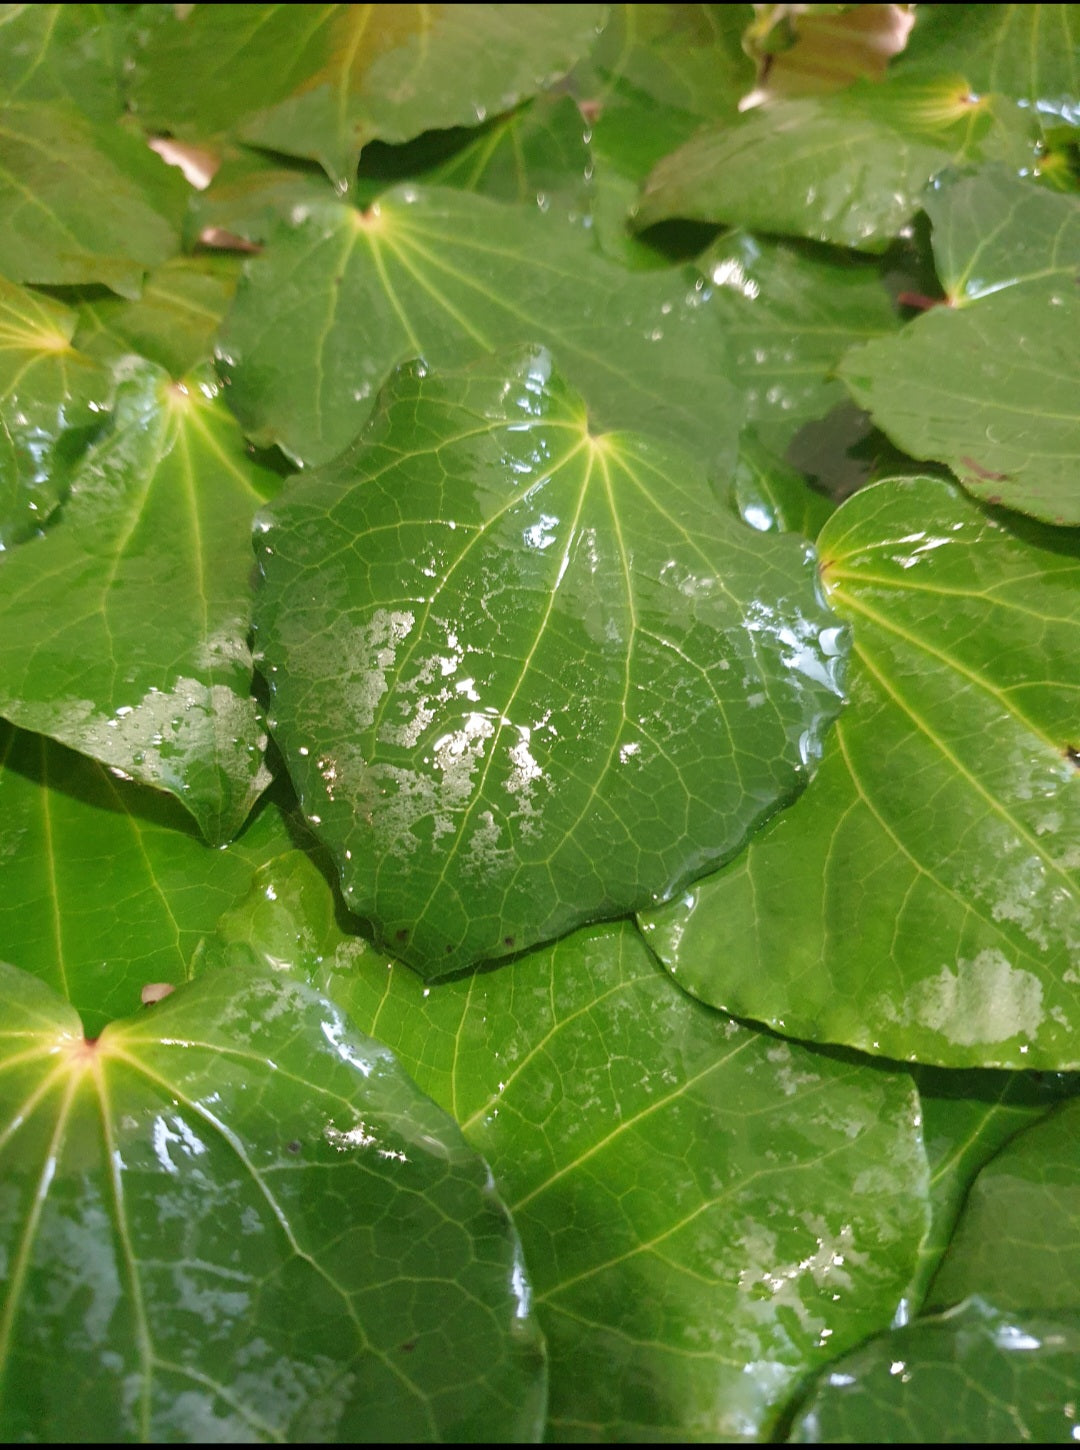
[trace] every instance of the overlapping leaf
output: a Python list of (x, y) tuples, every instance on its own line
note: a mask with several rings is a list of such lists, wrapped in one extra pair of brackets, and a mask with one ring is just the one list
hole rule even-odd
[(508, 109), (565, 73), (589, 48), (604, 14), (600, 5), (445, 6), (368, 4), (319, 7), (276, 5), (195, 6), (185, 14), (148, 6), (146, 40), (135, 72), (134, 99), (144, 125), (195, 138), (230, 132), (269, 150), (316, 159), (342, 187), (351, 182), (360, 149), (374, 137), (401, 143), (427, 130), (471, 124)]
[(303, 207), (293, 228), (275, 234), (264, 255), (250, 262), (218, 349), (232, 404), (245, 429), (258, 443), (278, 443), (304, 463), (325, 463), (353, 440), (370, 414), (376, 391), (394, 364), (420, 355), (432, 366), (457, 366), (469, 358), (536, 340), (552, 348), (600, 427), (642, 427), (687, 446), (722, 473), (733, 462), (741, 407), (727, 376), (727, 349), (699, 279), (686, 272), (634, 276), (596, 252), (585, 229), (552, 212), (504, 205), (446, 189), (404, 186), (387, 193), (365, 214), (343, 204)]
[(1080, 198), (1046, 193), (992, 168), (933, 190), (924, 203), (934, 228), (934, 251), (950, 306), (931, 308), (893, 339), (879, 339), (849, 353), (839, 371), (855, 398), (902, 448), (915, 457), (946, 461), (970, 492), (1059, 524), (1080, 524), (1080, 491), (1075, 462), (1080, 423)]
[(415, 1088), (385, 1049), (354, 1031), (329, 1002), (298, 982), (242, 969), (214, 974), (88, 1041), (72, 1008), (34, 977), (0, 964), (0, 1149), (5, 1184), (0, 1216), (7, 1291), (0, 1316), (0, 1426), (7, 1441), (104, 1439), (121, 1442), (533, 1440), (539, 1438), (544, 1396), (543, 1357), (516, 1235), (481, 1159), (468, 1150), (454, 1124)]
[(598, 435), (579, 397), (556, 374), (547, 351), (535, 348), (441, 375), (405, 367), (388, 386), (369, 431), (335, 465), (300, 477), (259, 521), (260, 593), (256, 612), (257, 644), (272, 693), (272, 727), (308, 816), (335, 854), (347, 900), (400, 956), (435, 977), (660, 899), (738, 850), (759, 820), (799, 791), (838, 703), (843, 634), (816, 596), (812, 552), (799, 540), (755, 536), (726, 515), (688, 455), (630, 433)]
[(34, 974), (72, 1002), (92, 1035), (109, 1021), (138, 1009), (142, 989), (157, 983), (179, 984), (191, 976), (190, 960), (200, 939), (214, 928), (222, 913), (246, 896), (256, 866), (292, 847), (292, 840), (278, 807), (264, 809), (240, 842), (216, 852), (198, 839), (185, 812), (167, 797), (120, 780), (100, 766), (46, 739), (0, 723), (0, 943), (7, 961)]
[(751, 112), (741, 124), (706, 129), (656, 166), (645, 187), (635, 221), (642, 227), (670, 217), (693, 218), (802, 237), (868, 251), (881, 251), (913, 217), (929, 179), (952, 161), (1003, 160), (1018, 170), (1035, 164), (1037, 128), (1025, 110), (998, 97), (973, 95), (963, 77), (949, 77), (922, 82), (858, 83), (844, 91), (813, 98), (777, 102)]
[(927, 1222), (926, 1175), (916, 1104), (907, 1075), (846, 1063), (750, 1031), (699, 1005), (671, 986), (629, 924), (589, 928), (492, 972), (425, 989), (413, 974), (341, 934), (329, 891), (309, 860), (297, 852), (260, 872), (247, 904), (226, 916), (206, 968), (234, 960), (286, 964), (319, 983), (356, 1021), (388, 1043), (425, 1091), (452, 1113), (491, 1165), (521, 1233), (551, 1358), (551, 1439), (742, 1440), (764, 1435), (803, 1374), (893, 1316)]
[(1080, 1313), (1005, 1313), (977, 1298), (941, 1316), (921, 1320), (876, 1339), (837, 1362), (824, 1376), (796, 1420), (790, 1439), (793, 1443), (939, 1443), (957, 1440), (985, 1443), (1075, 1443), (1077, 1436), (1076, 1363), (1080, 1348)]
[(732, 497), (733, 504), (746, 523), (761, 532), (797, 532), (812, 540), (833, 510), (833, 504), (826, 496), (811, 489), (805, 480), (762, 445), (754, 430), (749, 429), (741, 439)]
[(192, 813), (208, 839), (221, 842), (236, 833), (268, 779), (262, 765), (262, 733), (250, 695), (251, 663), (247, 644), (253, 571), (246, 541), (255, 509), (279, 479), (252, 460), (208, 373), (178, 384), (149, 364), (139, 364), (117, 398), (112, 431), (87, 456), (75, 475), (61, 521), (45, 535), (0, 558), (0, 714), (24, 728), (40, 731), (141, 781), (174, 793)]
[(963, 1214), (938, 1273), (930, 1287), (928, 1302), (941, 1308), (975, 1293), (983, 1294), (1002, 1310), (1080, 1310), (1080, 1104), (1070, 1101), (1014, 1138), (978, 1175), (965, 1202)]
[(138, 297), (145, 271), (177, 251), (180, 219), (186, 199), (186, 185), (176, 169), (167, 166), (137, 138), (116, 127), (89, 124), (78, 112), (40, 102), (5, 104), (0, 122), (0, 273), (13, 281), (55, 285), (103, 284), (124, 297)]
[(957, 1066), (1065, 1067), (1080, 1064), (1080, 994), (1075, 962), (1080, 945), (1080, 776), (1075, 761), (1080, 549), (1053, 530), (991, 519), (946, 482), (917, 478), (882, 482), (846, 501), (817, 539), (830, 603), (855, 626), (848, 708), (834, 727), (820, 770), (803, 798), (756, 836), (742, 857), (648, 920), (648, 938), (683, 985), (709, 1001), (798, 1037), (845, 1043), (893, 1057)]
[(0, 440), (0, 550), (43, 526), (61, 496), (70, 464), (102, 421), (112, 393), (112, 380), (103, 368), (72, 345), (77, 316), (61, 303), (0, 279)]

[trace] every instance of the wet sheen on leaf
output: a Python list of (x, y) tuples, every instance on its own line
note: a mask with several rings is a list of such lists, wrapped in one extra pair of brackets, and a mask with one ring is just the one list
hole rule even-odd
[(435, 977), (659, 900), (739, 849), (754, 825), (800, 791), (838, 706), (844, 635), (817, 597), (812, 552), (803, 541), (757, 536), (728, 516), (686, 454), (632, 433), (594, 434), (580, 398), (559, 378), (545, 349), (531, 349), (443, 375), (408, 366), (388, 385), (370, 429), (333, 466), (300, 476), (258, 521), (257, 542), (262, 580), (256, 612), (258, 658), (271, 687), (271, 726), (309, 819), (334, 853), (350, 908), (374, 922), (390, 950)]
[(10, 1442), (99, 1439), (126, 1442), (295, 1442), (533, 1440), (540, 1438), (545, 1365), (516, 1234), (481, 1159), (468, 1149), (455, 1125), (414, 1087), (386, 1049), (355, 1031), (330, 1002), (294, 979), (243, 967), (209, 976), (87, 1040), (74, 1010), (35, 978), (0, 963), (0, 1160), (5, 1188), (0, 1213), (7, 1290), (0, 1319), (0, 1429)]

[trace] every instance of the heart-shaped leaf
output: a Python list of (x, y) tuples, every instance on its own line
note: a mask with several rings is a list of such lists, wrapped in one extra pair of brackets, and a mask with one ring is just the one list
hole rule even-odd
[(393, 365), (420, 355), (432, 366), (457, 366), (470, 357), (537, 341), (551, 347), (601, 427), (642, 427), (690, 448), (723, 475), (734, 459), (742, 406), (729, 381), (726, 345), (697, 274), (632, 275), (597, 252), (586, 229), (551, 211), (505, 205), (447, 189), (405, 186), (387, 193), (365, 214), (342, 204), (302, 207), (295, 226), (275, 233), (263, 256), (250, 261), (218, 350), (232, 405), (249, 435), (261, 444), (278, 443), (303, 463), (325, 463), (353, 440), (370, 414), (376, 392)]
[(41, 731), (145, 783), (170, 791), (191, 811), (207, 838), (219, 843), (236, 833), (268, 779), (262, 764), (262, 733), (250, 693), (251, 663), (247, 643), (251, 603), (251, 558), (246, 541), (255, 509), (279, 478), (253, 462), (209, 372), (176, 384), (151, 364), (139, 363), (117, 397), (112, 430), (88, 455), (75, 474), (61, 520), (45, 535), (0, 558), (0, 714), (27, 729)]
[(292, 965), (388, 1043), (425, 1091), (457, 1118), (469, 1140), (493, 1167), (500, 1193), (514, 1208), (551, 1357), (549, 1438), (705, 1441), (765, 1438), (794, 1387), (808, 1371), (893, 1318), (927, 1224), (927, 1172), (911, 1078), (779, 1042), (705, 1009), (670, 984), (629, 923), (588, 928), (493, 971), (426, 988), (411, 971), (380, 958), (336, 924), (332, 894), (309, 860), (298, 852), (261, 870), (246, 904), (227, 914), (204, 962), (208, 968), (235, 960)]
[(241, 841), (222, 851), (213, 851), (195, 836), (188, 816), (171, 798), (116, 778), (111, 772), (43, 737), (17, 731), (0, 721), (0, 938), (8, 961), (36, 975), (73, 1003), (91, 1035), (111, 1020), (137, 1009), (144, 986), (181, 983), (191, 977), (190, 960), (201, 937), (213, 930), (222, 913), (246, 896), (255, 866), (293, 847), (290, 834), (276, 805), (262, 810)]
[(799, 540), (756, 535), (727, 515), (687, 454), (632, 434), (595, 434), (581, 399), (559, 378), (546, 351), (535, 348), (441, 375), (406, 366), (387, 387), (370, 429), (333, 466), (300, 476), (258, 523), (261, 590), (256, 613), (257, 645), (272, 691), (272, 727), (308, 816), (335, 855), (347, 901), (397, 953), (430, 977), (441, 975), (667, 896), (740, 847), (756, 824), (800, 790), (838, 706), (843, 634), (816, 595), (812, 551)]
[(970, 492), (1059, 524), (1080, 524), (1080, 489), (1074, 460), (1080, 420), (1080, 198), (1040, 190), (992, 168), (933, 189), (923, 203), (932, 223), (935, 256), (949, 305), (930, 308), (894, 338), (882, 338), (849, 352), (838, 370), (856, 400), (872, 414), (876, 423), (912, 456), (946, 461)]
[(516, 1235), (482, 1161), (467, 1148), (454, 1124), (413, 1086), (386, 1049), (357, 1033), (330, 1002), (294, 979), (241, 968), (213, 974), (88, 1040), (73, 1009), (38, 980), (0, 963), (0, 1152), (4, 1185), (0, 1216), (7, 1293), (0, 1318), (0, 1427), (6, 1440), (154, 1442), (282, 1442), (537, 1439), (543, 1419), (544, 1363)]
[(1075, 1443), (1077, 1437), (1076, 1364), (1080, 1349), (1080, 1312), (1007, 1314), (977, 1298), (941, 1316), (918, 1321), (873, 1340), (829, 1367), (796, 1420), (789, 1439), (794, 1443), (892, 1443), (902, 1434), (904, 1442), (932, 1444), (955, 1440), (959, 1426), (967, 1443)]
[(149, 18), (134, 78), (135, 103), (144, 125), (196, 139), (229, 132), (273, 151), (316, 159), (343, 188), (351, 182), (360, 150), (369, 140), (405, 141), (424, 131), (471, 124), (508, 109), (564, 74), (589, 47), (604, 13), (600, 5), (444, 5), (328, 5), (315, 14), (301, 7), (266, 5), (195, 8), (181, 15), (165, 8)]
[(742, 857), (646, 921), (648, 939), (682, 985), (706, 1000), (801, 1038), (845, 1043), (892, 1057), (954, 1066), (1069, 1067), (1080, 1065), (1080, 982), (1074, 965), (1080, 946), (1080, 791), (1076, 731), (1077, 628), (1080, 623), (1080, 547), (1053, 529), (992, 519), (943, 480), (916, 478), (882, 482), (852, 497), (827, 521), (817, 541), (830, 603), (855, 626), (848, 708), (834, 728), (821, 768), (804, 797), (757, 836)]
[(881, 251), (913, 217), (930, 177), (953, 161), (1002, 159), (1018, 169), (1035, 165), (1037, 128), (1028, 113), (999, 97), (974, 95), (965, 79), (953, 76), (926, 81), (858, 82), (846, 90), (813, 98), (775, 102), (752, 112), (739, 124), (705, 129), (658, 165), (645, 186), (635, 220), (639, 228), (670, 217), (705, 220), (807, 238), (868, 251)]
[(8, 461), (0, 454), (0, 551), (42, 527), (62, 495), (70, 462), (67, 454), (79, 452), (108, 409), (113, 380), (101, 366), (72, 345), (77, 315), (59, 302), (0, 279), (0, 423), (12, 445)]
[(11, 103), (4, 106), (0, 129), (0, 273), (14, 281), (54, 285), (102, 283), (125, 297), (138, 297), (144, 272), (172, 255), (178, 248), (179, 221), (186, 201), (187, 187), (176, 168), (168, 167), (136, 137), (118, 128), (92, 125), (76, 111), (42, 103)]

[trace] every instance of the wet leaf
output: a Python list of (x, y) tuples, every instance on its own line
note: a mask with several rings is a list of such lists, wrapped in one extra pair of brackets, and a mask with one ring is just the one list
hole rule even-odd
[(752, 428), (741, 439), (733, 492), (733, 502), (742, 519), (759, 532), (797, 532), (813, 540), (835, 507), (830, 500), (809, 487), (805, 479), (762, 445)]
[(1037, 127), (1026, 111), (996, 96), (974, 96), (964, 78), (953, 76), (926, 81), (858, 82), (846, 90), (813, 98), (776, 102), (750, 112), (740, 124), (705, 129), (657, 166), (645, 186), (635, 221), (640, 228), (670, 217), (689, 218), (802, 237), (872, 252), (883, 250), (913, 217), (929, 179), (951, 162), (1001, 160), (1018, 169), (1035, 165)]
[(123, 1442), (538, 1439), (542, 1416), (544, 1368), (516, 1234), (481, 1162), (446, 1116), (418, 1092), (385, 1049), (354, 1031), (330, 1003), (297, 981), (242, 969), (205, 977), (87, 1041), (76, 1013), (44, 983), (1, 965), (0, 1120), (5, 1191), (0, 1220), (8, 1277), (0, 1335), (0, 1425), (7, 1440), (84, 1440), (87, 1435)]
[(404, 367), (387, 387), (369, 431), (332, 466), (300, 476), (257, 524), (261, 585), (256, 614), (258, 656), (271, 688), (271, 726), (308, 817), (335, 855), (346, 899), (401, 957), (432, 978), (666, 897), (739, 848), (757, 823), (800, 790), (838, 704), (843, 635), (816, 596), (812, 551), (802, 541), (754, 535), (718, 507), (706, 480), (684, 453), (633, 433), (597, 434), (580, 398), (560, 379), (546, 350), (534, 348), (441, 375)]
[(928, 1295), (930, 1307), (943, 1307), (978, 1292), (1002, 1309), (1080, 1310), (1080, 1102), (1067, 1102), (1017, 1136), (982, 1169), (969, 1191), (960, 1220)]
[(1075, 1364), (1080, 1348), (1080, 1316), (1077, 1312), (1006, 1314), (977, 1298), (938, 1317), (921, 1320), (873, 1340), (830, 1367), (796, 1420), (790, 1439), (793, 1443), (939, 1443), (958, 1440), (983, 1443), (1076, 1443)]
[(934, 229), (934, 254), (949, 306), (931, 307), (892, 339), (879, 339), (849, 353), (838, 370), (855, 398), (898, 445), (914, 456), (946, 461), (970, 492), (1059, 524), (1080, 524), (1080, 493), (1073, 456), (1080, 425), (1080, 289), (1080, 199), (1033, 188), (1001, 171), (988, 170), (934, 189), (924, 203)]
[(24, 728), (39, 731), (182, 800), (210, 841), (226, 841), (239, 829), (268, 778), (262, 764), (262, 732), (250, 694), (251, 661), (247, 643), (253, 582), (248, 540), (253, 512), (280, 480), (252, 460), (209, 372), (177, 385), (150, 364), (140, 363), (118, 395), (111, 430), (76, 471), (61, 519), (45, 535), (0, 558), (0, 714)]
[(179, 221), (186, 201), (186, 184), (176, 170), (167, 166), (138, 139), (117, 127), (93, 126), (76, 111), (42, 103), (11, 103), (4, 106), (0, 130), (0, 273), (17, 282), (59, 285), (101, 283), (125, 297), (138, 297), (144, 272), (178, 250)]
[(360, 149), (374, 138), (400, 143), (428, 130), (471, 124), (507, 110), (565, 74), (588, 48), (604, 13), (600, 5), (517, 5), (513, 7), (461, 4), (435, 8), (423, 5), (336, 5), (320, 8), (277, 5), (195, 7), (181, 16), (163, 8), (148, 18), (145, 44), (133, 77), (135, 103), (143, 125), (195, 139), (226, 133), (277, 152), (316, 159), (342, 188), (351, 183)]
[(81, 348), (110, 362), (132, 352), (161, 365), (178, 381), (200, 364), (212, 361), (214, 337), (235, 293), (241, 259), (233, 254), (172, 257), (148, 275), (138, 301), (106, 296), (81, 302), (76, 340)]
[(380, 957), (335, 925), (331, 893), (308, 859), (297, 853), (263, 869), (246, 903), (227, 915), (205, 963), (208, 969), (235, 960), (287, 963), (316, 982), (356, 1020), (388, 1043), (427, 1093), (454, 1115), (490, 1165), (519, 1226), (551, 1359), (549, 1439), (742, 1440), (764, 1436), (805, 1373), (892, 1319), (927, 1222), (926, 1167), (909, 1076), (829, 1057), (752, 1031), (699, 1005), (670, 985), (629, 923), (588, 928), (493, 971), (426, 988), (413, 973)]
[(1076, 954), (1080, 946), (1080, 778), (1071, 752), (1075, 728), (1076, 632), (1080, 606), (1080, 550), (1057, 530), (991, 518), (942, 480), (915, 478), (882, 482), (850, 498), (826, 523), (818, 539), (828, 599), (855, 630), (848, 707), (833, 728), (821, 767), (804, 797), (756, 836), (743, 856), (646, 920), (648, 939), (683, 986), (718, 1006), (801, 1038), (842, 1043), (891, 1057), (952, 1066), (1072, 1067), (1080, 1063)]
[(376, 391), (393, 365), (421, 355), (432, 367), (452, 366), (495, 350), (538, 341), (552, 348), (601, 427), (641, 427), (675, 439), (725, 473), (734, 457), (741, 407), (727, 378), (727, 350), (696, 275), (684, 270), (657, 276), (633, 275), (597, 253), (586, 230), (555, 214), (506, 205), (446, 189), (404, 186), (385, 194), (366, 214), (339, 203), (307, 208), (295, 227), (275, 234), (264, 255), (251, 261), (218, 345), (231, 404), (249, 435), (261, 444), (277, 443), (304, 463), (325, 463), (353, 440), (370, 414)]
[(103, 122), (115, 120), (123, 112), (120, 78), (125, 29), (122, 8), (115, 5), (69, 4), (7, 4), (0, 6), (0, 98), (5, 106), (13, 101), (68, 102), (89, 119)]
[(34, 974), (72, 1002), (92, 1036), (110, 1020), (134, 1011), (146, 983), (179, 984), (192, 976), (190, 960), (200, 939), (213, 930), (223, 912), (246, 896), (256, 866), (294, 847), (284, 816), (274, 804), (262, 809), (242, 840), (223, 851), (213, 851), (196, 836), (188, 814), (167, 796), (116, 778), (110, 771), (40, 736), (18, 731), (0, 721), (0, 939), (10, 963)]
[(921, 4), (915, 13), (915, 25), (904, 53), (893, 62), (894, 72), (956, 67), (962, 69), (977, 92), (992, 91), (1028, 103), (1044, 114), (1057, 115), (1074, 123), (1080, 119), (1080, 15), (1068, 4)]
[(0, 455), (0, 551), (42, 527), (62, 495), (69, 467), (101, 421), (111, 398), (112, 380), (104, 369), (72, 344), (77, 318), (70, 309), (51, 299), (0, 279), (0, 422), (10, 443), (10, 455)]

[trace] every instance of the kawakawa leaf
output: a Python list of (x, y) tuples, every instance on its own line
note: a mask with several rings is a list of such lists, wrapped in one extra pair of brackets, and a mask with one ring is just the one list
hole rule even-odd
[(8, 457), (0, 451), (0, 551), (42, 527), (62, 495), (69, 469), (94, 430), (103, 422), (113, 388), (108, 371), (72, 345), (77, 315), (59, 302), (0, 279), (0, 423), (12, 445)]
[(777, 102), (752, 110), (740, 124), (706, 128), (656, 166), (644, 189), (634, 222), (641, 228), (672, 216), (718, 222), (880, 252), (914, 216), (929, 179), (951, 162), (1001, 160), (1018, 170), (1035, 164), (1038, 127), (1030, 113), (1001, 97), (975, 95), (963, 77), (950, 76), (926, 81), (857, 82), (845, 91), (810, 98)]
[(604, 15), (601, 5), (295, 5), (197, 5), (181, 15), (161, 6), (148, 19), (134, 77), (134, 102), (143, 125), (195, 139), (227, 132), (270, 150), (317, 160), (342, 188), (351, 183), (361, 148), (372, 139), (403, 142), (427, 130), (472, 124), (510, 108), (564, 74), (586, 52)]
[(580, 398), (559, 378), (545, 349), (533, 348), (438, 375), (409, 364), (388, 384), (369, 430), (332, 466), (300, 476), (258, 521), (257, 648), (271, 688), (271, 726), (308, 817), (335, 855), (347, 903), (403, 958), (431, 978), (661, 899), (736, 851), (759, 822), (800, 790), (838, 704), (845, 634), (816, 595), (813, 552), (801, 539), (756, 535), (720, 508), (703, 475), (684, 452), (630, 433), (597, 434)]
[(923, 203), (933, 226), (934, 252), (948, 305), (931, 307), (893, 338), (876, 340), (847, 354), (838, 371), (858, 403), (870, 411), (876, 423), (910, 455), (946, 461), (970, 492), (1059, 524), (1080, 524), (1080, 486), (1075, 468), (1080, 417), (1080, 199), (1033, 187), (993, 168), (932, 189)]
[(178, 250), (180, 220), (188, 187), (177, 170), (168, 166), (135, 136), (116, 126), (90, 124), (76, 110), (45, 103), (5, 104), (0, 122), (0, 273), (17, 282), (59, 285), (101, 283), (125, 297), (138, 297), (144, 272)]
[(34, 974), (71, 1001), (92, 1036), (110, 1020), (137, 1010), (144, 986), (181, 983), (191, 976), (190, 960), (200, 939), (213, 929), (221, 914), (246, 896), (256, 866), (293, 847), (284, 816), (275, 804), (262, 808), (241, 841), (217, 852), (198, 839), (188, 815), (171, 797), (119, 779), (106, 769), (42, 736), (21, 732), (0, 721), (0, 938), (8, 961)]
[(247, 540), (255, 510), (280, 479), (252, 460), (208, 370), (177, 384), (152, 364), (139, 362), (117, 396), (111, 431), (93, 448), (75, 473), (61, 519), (45, 534), (0, 557), (0, 714), (22, 727), (43, 733), (182, 800), (210, 841), (225, 841), (237, 832), (268, 778), (262, 763), (263, 736), (250, 693), (251, 662), (248, 644), (253, 570)]
[(742, 857), (645, 921), (649, 941), (683, 986), (718, 1006), (804, 1039), (844, 1043), (891, 1057), (953, 1066), (1074, 1067), (1080, 1063), (1080, 771), (1077, 767), (1077, 632), (1080, 621), (1080, 542), (1025, 520), (998, 521), (940, 479), (883, 481), (849, 499), (826, 523), (817, 542), (829, 603), (855, 627), (848, 707), (834, 727), (821, 767), (805, 796), (758, 834)]
[(589, 928), (488, 972), (426, 988), (413, 973), (341, 933), (328, 887), (308, 858), (297, 851), (259, 871), (247, 903), (228, 914), (203, 964), (209, 970), (235, 960), (289, 967), (319, 984), (356, 1022), (388, 1043), (421, 1087), (460, 1121), (466, 1137), (491, 1164), (500, 1193), (514, 1208), (552, 1361), (548, 1437), (558, 1440), (716, 1441), (766, 1438), (792, 1389), (808, 1371), (892, 1320), (927, 1225), (927, 1170), (910, 1077), (774, 1040), (705, 1009), (670, 984), (629, 923)]
[(982, 1169), (969, 1191), (958, 1226), (927, 1297), (930, 1307), (943, 1307), (979, 1292), (1001, 1309), (1080, 1310), (1080, 1103), (1073, 1101), (1062, 1104), (1051, 1114), (1018, 1135)]
[(797, 532), (813, 540), (835, 507), (832, 501), (809, 487), (805, 479), (762, 445), (755, 430), (750, 428), (742, 436), (732, 493), (732, 502), (740, 516), (750, 526), (761, 532)]
[(0, 5), (0, 100), (5, 106), (15, 101), (67, 102), (93, 121), (110, 122), (119, 116), (124, 108), (120, 79), (128, 7), (106, 4), (35, 4)]
[(0, 1155), (4, 1186), (0, 1214), (6, 1292), (0, 1316), (0, 1428), (6, 1441), (231, 1442), (469, 1441), (539, 1439), (543, 1412), (545, 1363), (516, 1234), (482, 1160), (468, 1149), (455, 1125), (411, 1083), (386, 1049), (353, 1030), (333, 1005), (298, 981), (249, 970), (215, 973), (87, 1040), (76, 1012), (36, 978), (0, 964)]
[(340, 203), (298, 208), (295, 225), (274, 233), (263, 256), (252, 259), (220, 338), (219, 355), (231, 403), (247, 433), (259, 444), (278, 443), (303, 463), (325, 463), (352, 442), (371, 412), (376, 391), (395, 364), (420, 355), (433, 367), (456, 366), (472, 357), (537, 341), (553, 349), (571, 382), (583, 393), (598, 427), (640, 427), (683, 444), (725, 476), (734, 460), (741, 403), (728, 378), (727, 350), (698, 273), (684, 268), (660, 274), (632, 274), (597, 252), (586, 229), (551, 211), (507, 205), (448, 189), (402, 186), (384, 195), (366, 213)]
[(872, 1340), (826, 1370), (795, 1422), (790, 1438), (793, 1443), (942, 1443), (961, 1438), (968, 1443), (1076, 1443), (1077, 1433), (1076, 1363), (1080, 1350), (1080, 1311), (1007, 1313), (978, 1298), (939, 1316), (923, 1319)]
[(1057, 115), (1075, 124), (1080, 118), (1080, 15), (1071, 4), (928, 4), (918, 6), (914, 16), (915, 24), (904, 52), (892, 62), (894, 73), (955, 67), (963, 70), (976, 92), (992, 91), (1027, 103), (1044, 115)]

